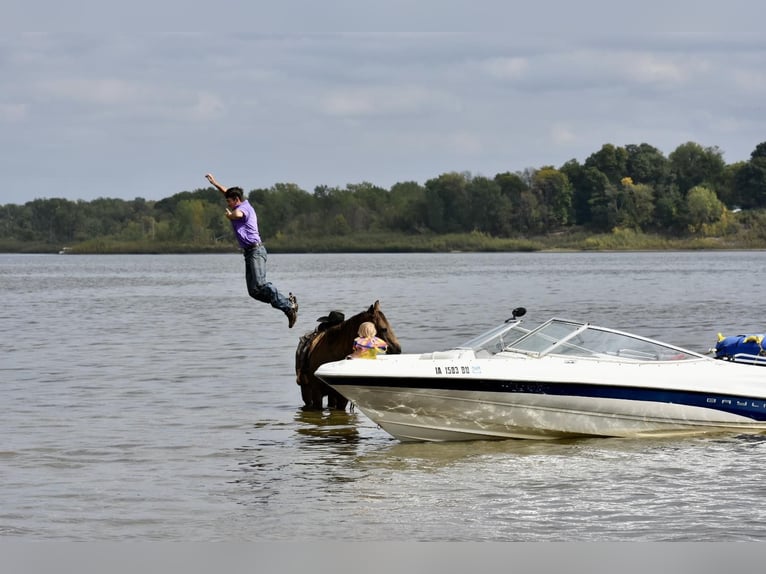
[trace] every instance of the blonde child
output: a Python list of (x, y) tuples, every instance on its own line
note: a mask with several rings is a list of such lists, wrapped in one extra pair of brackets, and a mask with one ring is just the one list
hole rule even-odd
[(376, 330), (375, 325), (371, 322), (365, 322), (360, 325), (358, 332), (358, 337), (354, 340), (353, 351), (348, 358), (356, 358), (375, 359), (378, 353), (386, 353), (387, 347), (387, 343), (376, 336)]

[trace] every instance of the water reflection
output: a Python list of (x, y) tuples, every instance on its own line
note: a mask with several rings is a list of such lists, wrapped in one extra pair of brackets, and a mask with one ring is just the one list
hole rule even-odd
[(766, 435), (741, 434), (737, 435), (679, 437), (633, 438), (571, 438), (556, 440), (534, 440), (514, 439), (494, 441), (475, 441), (432, 443), (403, 443), (393, 440), (389, 445), (376, 445), (357, 456), (354, 463), (361, 469), (375, 470), (439, 472), (448, 468), (467, 464), (476, 466), (500, 464), (504, 461), (527, 459), (538, 457), (551, 460), (558, 459), (572, 461), (577, 459), (604, 460), (622, 459), (629, 461), (638, 455), (674, 455), (679, 452), (698, 452), (701, 456), (711, 444), (720, 444), (734, 452), (750, 447), (757, 447), (766, 443)]
[(402, 443), (392, 439), (391, 443), (366, 451), (356, 458), (355, 464), (368, 469), (389, 470), (414, 470), (426, 472), (438, 472), (453, 466), (466, 464), (534, 456), (571, 456), (580, 451), (593, 439), (565, 439), (553, 441), (524, 440), (471, 441), (428, 443)]
[(297, 410), (294, 420), (297, 425), (295, 430), (306, 443), (314, 444), (319, 443), (357, 443), (360, 437), (358, 429), (359, 421), (358, 415), (354, 412), (335, 410), (306, 410), (302, 408)]

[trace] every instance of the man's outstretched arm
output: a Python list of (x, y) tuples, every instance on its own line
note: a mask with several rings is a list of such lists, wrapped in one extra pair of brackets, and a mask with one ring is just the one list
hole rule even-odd
[(226, 193), (226, 188), (221, 185), (214, 177), (211, 173), (209, 173), (205, 175), (205, 176), (210, 183), (215, 187), (222, 193)]

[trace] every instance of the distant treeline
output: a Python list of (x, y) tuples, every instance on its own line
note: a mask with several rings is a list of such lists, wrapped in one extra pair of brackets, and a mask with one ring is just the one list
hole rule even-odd
[[(357, 251), (469, 249), (519, 250), (549, 247), (610, 248), (592, 237), (656, 237), (665, 241), (713, 239), (731, 247), (766, 247), (766, 142), (757, 145), (748, 161), (726, 165), (720, 149), (687, 142), (666, 156), (647, 143), (621, 147), (606, 143), (581, 164), (574, 159), (557, 168), (546, 166), (487, 177), (455, 172), (442, 174), (424, 183), (400, 182), (387, 189), (368, 183), (348, 184), (345, 188), (318, 186), (310, 193), (291, 183), (279, 183), (268, 189), (252, 189), (247, 197), (257, 210), (262, 234), (271, 250), (312, 251)], [(0, 206), (0, 251), (49, 251), (67, 246), (74, 252), (141, 252), (233, 250), (234, 245), (230, 224), (223, 214), (225, 205), (219, 191), (209, 188), (180, 192), (158, 201), (101, 198), (91, 201), (73, 201), (58, 198), (36, 199), (25, 204)]]

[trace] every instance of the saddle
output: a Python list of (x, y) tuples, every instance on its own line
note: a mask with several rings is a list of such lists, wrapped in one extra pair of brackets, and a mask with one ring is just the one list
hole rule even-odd
[(306, 333), (300, 337), (298, 345), (296, 349), (295, 360), (296, 382), (300, 385), (305, 377), (314, 374), (309, 372), (309, 358), (312, 350), (324, 335), (324, 331), (316, 329)]

